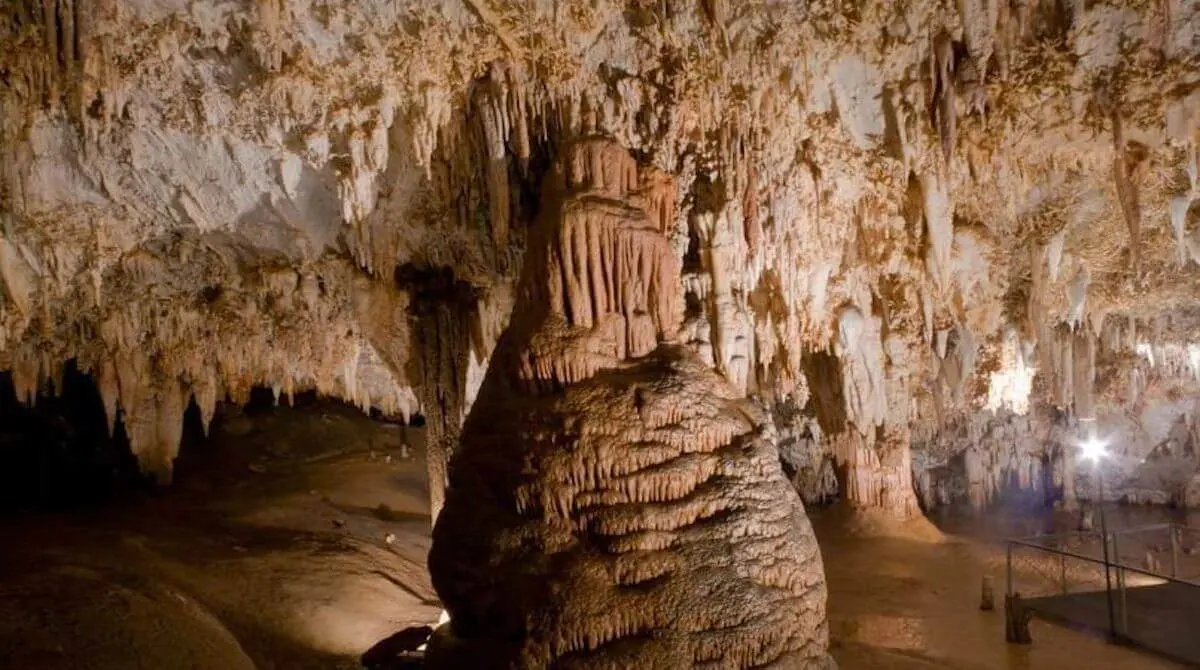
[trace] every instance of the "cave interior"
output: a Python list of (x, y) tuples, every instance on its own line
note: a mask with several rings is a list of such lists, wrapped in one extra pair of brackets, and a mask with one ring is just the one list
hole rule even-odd
[[(1189, 0), (618, 0), (0, 0), (0, 668), (980, 668), (1013, 668), (1003, 614), (978, 611), (980, 583), (1004, 588), (1004, 538), (1171, 523), (1182, 529), (1123, 545), (1145, 571), (1200, 572), (1200, 282), (1200, 3)], [(1039, 621), (1022, 667), (1159, 667), (1160, 659)], [(1038, 594), (1047, 565), (1032, 557), (1016, 567), (1022, 590)], [(1110, 551), (1081, 535), (1072, 552)], [(1104, 586), (1083, 568), (1069, 579)]]

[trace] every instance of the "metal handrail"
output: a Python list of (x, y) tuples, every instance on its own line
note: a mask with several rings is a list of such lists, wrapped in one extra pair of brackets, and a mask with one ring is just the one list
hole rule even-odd
[(1069, 551), (1032, 543), (1017, 539), (1009, 539), (1008, 543), (1067, 557), (1112, 568), (1117, 568), (1166, 581), (1192, 586), (1200, 587), (1200, 582), (1182, 579), (1148, 571), (1144, 569), (1124, 564), (1111, 560), (1106, 563), (1103, 559), (1084, 555)]
[(1200, 528), (1192, 527), (1188, 525), (1172, 523), (1167, 523), (1163, 524), (1157, 524), (1112, 530), (1110, 533), (1117, 534), (1128, 534), (1158, 530), (1171, 529), (1182, 531), (1200, 533)]
[[(1200, 528), (1187, 525), (1171, 523), (1164, 523), (1108, 531), (1111, 534), (1125, 534), (1173, 528), (1180, 531), (1200, 533)], [(1060, 539), (1076, 536), (1097, 535), (1102, 533), (1098, 530), (1076, 530), (1056, 533), (1037, 534), (1014, 539), (1009, 541), (1021, 541), (1026, 542), (1038, 539)]]
[[(1178, 524), (1168, 523), (1129, 528), (1103, 533), (1092, 531), (1075, 531), (1053, 534), (1044, 534), (1006, 540), (1007, 561), (1006, 588), (1009, 597), (1014, 596), (1012, 557), (1013, 547), (1023, 547), (1059, 556), (1063, 594), (1068, 594), (1066, 563), (1066, 557), (1103, 567), (1105, 576), (1105, 595), (1109, 602), (1109, 631), (1111, 639), (1128, 638), (1129, 632), (1125, 579), (1127, 571), (1167, 582), (1200, 589), (1200, 582), (1178, 578), (1178, 549), (1177, 533), (1181, 531), (1200, 532), (1200, 529)], [(1172, 570), (1174, 574), (1170, 576), (1122, 563), (1117, 552), (1117, 535), (1168, 529), (1172, 547)], [(1088, 556), (1065, 549), (1048, 546), (1037, 541), (1066, 538), (1079, 536), (1100, 536), (1104, 550), (1104, 558)], [(1114, 589), (1110, 575), (1115, 568), (1117, 572), (1117, 584), (1115, 589), (1119, 594), (1121, 605), (1121, 621), (1120, 632), (1113, 616), (1113, 603)], [(1109, 542), (1111, 542), (1115, 561), (1109, 555)]]

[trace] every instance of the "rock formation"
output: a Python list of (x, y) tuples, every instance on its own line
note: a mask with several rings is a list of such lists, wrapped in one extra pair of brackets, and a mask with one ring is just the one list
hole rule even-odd
[(543, 188), (541, 218), (533, 232), (513, 319), (498, 345), (452, 461), (447, 500), (434, 531), (429, 564), (435, 586), (452, 617), (431, 642), (427, 664), (434, 668), (823, 667), (826, 656), (825, 591), (821, 558), (799, 498), (783, 476), (770, 417), (745, 399), (741, 391), (676, 342), (684, 311), (679, 266), (665, 234), (673, 220), (673, 181), (640, 166), (613, 141), (593, 137), (569, 142)]
[(1068, 506), (1091, 487), (1073, 465), (1077, 442), (1091, 431), (1120, 445), (1113, 495), (1182, 495), (1160, 469), (1196, 470), (1194, 435), (1200, 287), (1200, 6), (1193, 2), (957, 0), (763, 2), (626, 0), (372, 0), (313, 3), (299, 0), (9, 0), (0, 21), (0, 361), (26, 402), (59, 390), (55, 380), (69, 360), (92, 375), (145, 470), (168, 482), (183, 413), (193, 401), (206, 419), (219, 399), (244, 400), (250, 388), (315, 389), (381, 412), (427, 419), (434, 514), (447, 460), (512, 309), (540, 202), (537, 194), (562, 139), (600, 130), (676, 183), (675, 196), (654, 203), (684, 288), (681, 342), (743, 394), (793, 423), (777, 429), (804, 438), (809, 494), (828, 496), (831, 471), (841, 498), (857, 508), (908, 519), (924, 505), (963, 501), (983, 507), (1008, 493), (1033, 492)]

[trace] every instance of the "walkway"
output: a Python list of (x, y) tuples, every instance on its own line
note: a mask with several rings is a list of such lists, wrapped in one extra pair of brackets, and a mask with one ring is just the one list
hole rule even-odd
[[(1092, 629), (1117, 642), (1144, 649), (1180, 663), (1200, 668), (1200, 581), (1196, 581), (1200, 528), (1172, 523), (1117, 528), (1111, 531), (1079, 531), (1008, 540), (1007, 593), (1026, 591), (1025, 605), (1038, 617), (1076, 628)], [(1014, 584), (1014, 564), (1031, 559), (1034, 566), (1051, 567), (1050, 573), (1034, 570), (1056, 582), (1053, 596), (1025, 579), (1023, 584)], [(1144, 562), (1145, 568), (1134, 566)]]
[[(1133, 643), (1182, 663), (1200, 666), (1200, 589), (1175, 581), (1150, 586), (1126, 587), (1124, 596), (1127, 614), (1127, 638)], [(1106, 591), (1096, 591), (1027, 599), (1025, 604), (1040, 617), (1069, 625), (1078, 625), (1106, 633), (1109, 627)], [(1114, 589), (1116, 617), (1121, 617), (1121, 594)]]

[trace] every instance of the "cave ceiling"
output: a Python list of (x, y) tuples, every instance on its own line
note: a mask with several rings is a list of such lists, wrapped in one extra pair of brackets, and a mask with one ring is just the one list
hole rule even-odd
[[(681, 266), (688, 315), (678, 336), (743, 393), (805, 405), (819, 384), (836, 383), (840, 410), (858, 428), (905, 423), (926, 431), (960, 411), (1066, 405), (1075, 400), (1059, 344), (1080, 331), (1138, 366), (1148, 351), (1186, 375), (1200, 373), (1200, 175), (1200, 4), (1184, 1), (907, 0), (850, 2), (375, 0), (318, 2), (306, 0), (6, 0), (0, 7), (0, 278), (0, 368), (11, 370), (19, 394), (32, 400), (72, 358), (95, 376), (112, 419), (119, 409), (144, 468), (169, 473), (184, 409), (193, 398), (207, 421), (217, 400), (244, 399), (256, 384), (283, 394), (310, 388), (394, 415), (445, 413), (456, 423), (464, 415), (509, 314), (547, 168), (571, 137), (605, 136), (675, 182), (677, 196), (655, 202)], [(842, 361), (841, 380), (810, 374), (814, 354)]]

